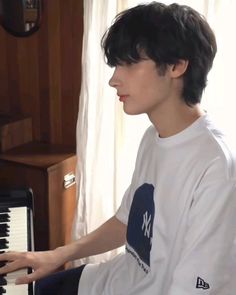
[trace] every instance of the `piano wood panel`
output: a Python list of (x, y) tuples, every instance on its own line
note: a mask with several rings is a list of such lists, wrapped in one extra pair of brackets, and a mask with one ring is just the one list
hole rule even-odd
[(35, 201), (34, 202), (34, 230), (35, 250), (45, 250), (49, 248), (49, 236), (48, 213), (48, 205), (47, 198), (48, 194), (47, 185), (47, 175), (45, 175), (45, 171), (22, 165), (12, 162), (0, 162), (0, 174), (1, 186), (4, 187), (15, 188), (24, 186), (33, 188)]
[(0, 155), (0, 187), (31, 187), (34, 194), (34, 223), (35, 245), (35, 250), (42, 250), (53, 249), (70, 241), (71, 233), (71, 229), (76, 203), (75, 184), (65, 190), (63, 184), (64, 176), (70, 172), (75, 173), (76, 161), (76, 157), (72, 148), (60, 145), (52, 145), (36, 143), (30, 143), (13, 149)]
[[(48, 174), (48, 207), (50, 219), (49, 226), (49, 243), (51, 250), (59, 246), (57, 245), (63, 245), (71, 242), (71, 233), (74, 215), (76, 207), (76, 202), (75, 193), (76, 195), (75, 185), (71, 186), (66, 189), (63, 186), (64, 176), (70, 172), (75, 173), (75, 157), (72, 157), (60, 163), (59, 167), (53, 167)], [(60, 226), (58, 225), (58, 221), (60, 222)]]
[(1, 58), (0, 69), (0, 113), (8, 113), (15, 114), (19, 113), (23, 115), (32, 116), (33, 122), (33, 139), (39, 141), (50, 143), (67, 144), (75, 146), (75, 132), (78, 109), (78, 105), (81, 82), (81, 58), (83, 27), (83, 0), (51, 0), (49, 1), (43, 1), (43, 10), (42, 23), (39, 31), (27, 38), (19, 38), (11, 36), (0, 27), (0, 54)]

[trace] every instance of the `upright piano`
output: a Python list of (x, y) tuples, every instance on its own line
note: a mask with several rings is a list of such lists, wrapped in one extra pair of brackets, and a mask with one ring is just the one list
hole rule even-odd
[[(6, 251), (30, 251), (34, 249), (33, 226), (33, 194), (31, 189), (0, 189), (0, 253), (4, 253)], [(13, 295), (34, 295), (33, 284), (23, 285), (15, 285), (15, 279), (18, 277), (30, 272), (30, 269), (24, 269), (4, 275), (0, 275), (0, 294)], [(0, 266), (4, 265), (4, 262), (0, 262)]]

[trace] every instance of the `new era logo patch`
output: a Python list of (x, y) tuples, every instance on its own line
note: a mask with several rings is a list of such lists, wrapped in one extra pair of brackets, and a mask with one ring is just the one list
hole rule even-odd
[(197, 280), (196, 288), (200, 289), (204, 289), (205, 290), (210, 288), (209, 284), (205, 282), (202, 278), (198, 277)]

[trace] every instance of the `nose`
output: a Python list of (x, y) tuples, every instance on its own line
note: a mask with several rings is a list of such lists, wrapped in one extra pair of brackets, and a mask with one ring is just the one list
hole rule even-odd
[(119, 77), (118, 71), (118, 67), (116, 67), (111, 78), (110, 77), (109, 84), (110, 86), (115, 88), (119, 86), (121, 82), (120, 78)]

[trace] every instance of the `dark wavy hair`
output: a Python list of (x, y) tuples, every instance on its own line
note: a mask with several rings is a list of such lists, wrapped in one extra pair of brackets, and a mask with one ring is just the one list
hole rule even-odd
[(179, 60), (188, 60), (189, 63), (186, 71), (183, 76), (184, 86), (183, 85), (182, 95), (186, 104), (191, 106), (201, 101), (202, 93), (207, 83), (207, 75), (212, 66), (215, 55), (217, 51), (217, 47), (214, 33), (203, 16), (189, 6), (175, 4), (167, 5), (157, 2), (139, 5), (124, 11), (118, 14), (110, 28), (105, 33), (101, 42), (108, 66), (116, 66), (125, 63), (136, 63), (140, 61), (144, 55), (153, 60), (164, 75), (167, 65), (177, 64)]

